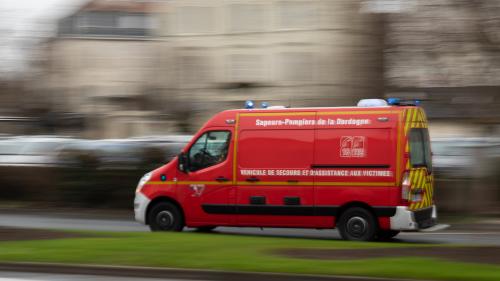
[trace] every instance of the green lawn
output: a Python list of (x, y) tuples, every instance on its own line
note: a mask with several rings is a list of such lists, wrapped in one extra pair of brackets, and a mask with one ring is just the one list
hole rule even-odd
[(109, 265), (124, 265), (190, 268), (269, 272), (348, 275), (388, 277), (401, 277), (415, 279), (458, 280), (500, 280), (500, 267), (496, 266), (453, 262), (429, 258), (417, 258), (411, 257), (337, 261), (298, 259), (277, 256), (270, 253), (273, 249), (288, 248), (320, 248), (324, 249), (390, 247), (408, 247), (423, 246), (401, 243), (363, 243), (306, 239), (276, 238), (213, 234), (181, 233), (91, 233), (102, 237), (32, 241), (0, 242), (0, 261), (45, 262), (75, 263)]

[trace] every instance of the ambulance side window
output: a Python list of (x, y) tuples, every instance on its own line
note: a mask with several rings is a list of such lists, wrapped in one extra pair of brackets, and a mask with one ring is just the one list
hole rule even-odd
[(230, 131), (211, 131), (205, 133), (199, 137), (197, 141), (193, 144), (189, 151), (188, 155), (189, 159), (189, 171), (196, 171), (215, 165), (224, 161), (227, 157), (229, 147), (230, 137)]

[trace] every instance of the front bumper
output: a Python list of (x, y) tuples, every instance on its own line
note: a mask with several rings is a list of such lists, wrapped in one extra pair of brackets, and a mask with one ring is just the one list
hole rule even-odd
[(428, 228), (436, 225), (437, 221), (437, 210), (435, 204), (433, 206), (425, 209), (413, 211), (405, 206), (397, 206), (395, 215), (390, 218), (391, 230), (404, 231), (414, 231)]
[(134, 208), (135, 220), (141, 223), (145, 224), (146, 222), (146, 214), (147, 208), (151, 200), (145, 196), (145, 195), (140, 192), (137, 192), (135, 196), (134, 203)]

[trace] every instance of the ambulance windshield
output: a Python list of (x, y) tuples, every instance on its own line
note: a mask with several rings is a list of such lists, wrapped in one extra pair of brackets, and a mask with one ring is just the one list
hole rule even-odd
[(414, 128), (410, 130), (409, 138), (410, 148), (410, 160), (412, 167), (416, 168), (419, 167), (426, 167), (429, 173), (432, 172), (432, 156), (430, 148), (430, 143), (428, 131), (426, 128)]

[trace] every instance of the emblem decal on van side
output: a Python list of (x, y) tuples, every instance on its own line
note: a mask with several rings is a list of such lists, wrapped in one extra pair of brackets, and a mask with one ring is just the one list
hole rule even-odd
[(200, 197), (202, 194), (205, 188), (205, 185), (203, 184), (192, 184), (191, 183), (190, 188), (193, 192), (192, 195), (192, 197)]
[(355, 157), (357, 158), (366, 157), (366, 151), (365, 136), (342, 136), (340, 140), (340, 157), (348, 158)]

